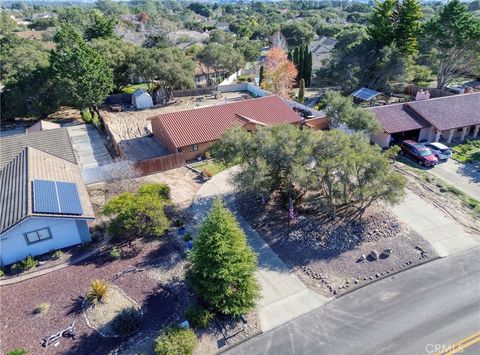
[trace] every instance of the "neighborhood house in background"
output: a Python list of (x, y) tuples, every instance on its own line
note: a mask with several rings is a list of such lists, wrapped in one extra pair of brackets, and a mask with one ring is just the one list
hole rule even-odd
[(448, 143), (456, 141), (463, 141), (468, 138), (477, 138), (480, 128), (480, 93), (473, 93), (405, 103), (370, 108), (383, 128), (383, 133), (372, 135), (371, 140), (384, 148), (388, 147), (392, 144), (397, 144), (404, 140), (408, 139), (419, 142), (435, 142), (442, 141)]
[(168, 150), (168, 154), (183, 153), (186, 160), (191, 160), (205, 153), (212, 144), (219, 139), (226, 129), (238, 125), (249, 131), (255, 131), (257, 125), (264, 126), (289, 123), (299, 124), (301, 120), (299, 114), (295, 111), (279, 97), (274, 95), (219, 105), (163, 114), (150, 118), (153, 132), (155, 136)]

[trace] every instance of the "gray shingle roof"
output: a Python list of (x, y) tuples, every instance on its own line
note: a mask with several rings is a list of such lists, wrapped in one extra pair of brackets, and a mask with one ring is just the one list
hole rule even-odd
[(397, 133), (429, 127), (431, 125), (405, 105), (401, 103), (401, 104), (388, 105), (375, 107), (370, 108), (383, 128), (386, 133)]
[(439, 130), (445, 130), (480, 124), (480, 93), (457, 95), (421, 101), (412, 102), (405, 104), (410, 107), (432, 125)]
[(28, 155), (27, 149), (25, 149), (0, 170), (0, 233), (16, 224), (27, 216), (28, 212), (28, 203), (27, 199), (28, 193), (27, 163)]
[[(0, 170), (0, 233), (3, 233), (17, 224), (29, 216), (46, 216), (91, 219), (95, 217), (89, 198), (88, 192), (82, 179), (80, 169), (77, 164), (68, 161), (57, 157), (35, 148), (27, 146), (20, 153), (4, 166)], [(75, 183), (83, 209), (83, 214), (74, 216), (70, 215), (54, 214), (54, 215), (34, 213), (32, 199), (32, 181), (36, 179), (69, 182)]]
[(6, 165), (28, 146), (33, 147), (73, 163), (76, 163), (75, 154), (73, 150), (68, 132), (66, 128), (57, 129), (35, 132), (31, 133), (14, 135), (0, 138), (0, 168)]

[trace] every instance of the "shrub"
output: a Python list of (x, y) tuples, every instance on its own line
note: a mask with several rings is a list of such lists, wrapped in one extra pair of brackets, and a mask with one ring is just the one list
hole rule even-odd
[(223, 314), (237, 316), (248, 312), (254, 307), (259, 295), (259, 286), (254, 276), (257, 264), (255, 254), (247, 244), (246, 237), (232, 213), (224, 205), (218, 198), (214, 203), (208, 215), (204, 220), (194, 241), (190, 260), (191, 264), (187, 273), (187, 279), (195, 292), (215, 310)]
[(38, 261), (31, 256), (28, 257), (20, 262), (20, 269), (24, 271), (28, 270), (37, 266), (38, 265)]
[(193, 238), (192, 239), (192, 234), (191, 232), (187, 232), (184, 237), (185, 238), (183, 238), (185, 242), (188, 242), (192, 240)]
[(194, 327), (205, 328), (209, 323), (213, 319), (214, 315), (206, 309), (201, 306), (197, 304), (190, 304), (185, 312), (185, 316), (193, 328)]
[(176, 326), (170, 326), (165, 329), (160, 336), (156, 339), (155, 344), (155, 353), (158, 355), (188, 355), (192, 354), (194, 350), (197, 345), (198, 341), (195, 334), (191, 329), (187, 329)]
[(202, 171), (203, 176), (209, 178), (213, 176), (212, 172), (207, 168), (204, 168), (200, 171)]
[(170, 189), (168, 185), (160, 183), (145, 183), (140, 186), (138, 190), (138, 194), (142, 195), (143, 194), (152, 195), (160, 198), (166, 200), (170, 200)]
[(38, 305), (37, 306), (32, 313), (37, 314), (42, 314), (47, 313), (50, 307), (51, 306), (47, 303), (42, 303)]
[(102, 213), (108, 216), (112, 215), (115, 217), (109, 222), (108, 231), (111, 235), (126, 239), (132, 239), (139, 236), (160, 236), (169, 228), (169, 221), (165, 213), (165, 204), (167, 203), (165, 196), (169, 190), (166, 185), (160, 184), (145, 184), (134, 194), (129, 192), (123, 193), (111, 199), (102, 209)]
[(5, 274), (3, 270), (3, 269), (0, 268), (0, 277), (3, 277)]
[(113, 247), (110, 251), (109, 256), (114, 259), (118, 259), (121, 258), (122, 254), (121, 249), (117, 247)]
[(56, 250), (51, 252), (51, 257), (55, 259), (56, 259), (60, 258), (63, 254), (63, 251), (61, 250)]
[(119, 335), (128, 335), (136, 331), (140, 328), (142, 319), (142, 312), (134, 307), (128, 307), (130, 308), (123, 309), (114, 319), (112, 323), (112, 327), (115, 332)]
[(86, 123), (91, 123), (92, 121), (92, 115), (90, 111), (88, 110), (85, 110), (81, 111), (81, 116), (82, 120)]
[(107, 282), (98, 279), (91, 282), (89, 290), (87, 293), (86, 297), (92, 304), (96, 304), (100, 301), (105, 302), (107, 298), (109, 290), (109, 286)]
[(10, 266), (10, 271), (14, 274), (20, 273), (22, 271), (19, 263), (15, 263)]
[(9, 355), (27, 355), (28, 353), (29, 352), (25, 349), (20, 348), (16, 348), (16, 349), (11, 350), (6, 354)]

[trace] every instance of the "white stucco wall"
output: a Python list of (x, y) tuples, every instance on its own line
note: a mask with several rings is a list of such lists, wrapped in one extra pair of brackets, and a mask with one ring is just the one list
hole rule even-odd
[(371, 141), (376, 144), (377, 144), (383, 148), (388, 148), (390, 144), (391, 135), (387, 133), (383, 132), (382, 133), (376, 134), (371, 135)]
[(434, 140), (435, 134), (435, 130), (433, 127), (430, 127), (426, 128), (422, 128), (420, 131), (418, 142), (419, 141), (425, 140), (429, 141), (429, 142)]
[[(82, 242), (76, 220), (72, 219), (54, 218), (44, 218), (32, 217), (27, 219), (10, 230), (1, 235), (0, 240), (0, 264), (7, 265), (24, 259), (29, 255), (36, 256), (55, 250), (78, 244)], [(27, 244), (24, 233), (44, 228), (49, 227), (52, 235), (51, 239), (41, 241), (31, 244)]]

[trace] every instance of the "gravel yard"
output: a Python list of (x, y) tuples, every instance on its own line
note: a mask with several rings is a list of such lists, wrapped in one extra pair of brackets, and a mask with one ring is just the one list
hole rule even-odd
[[(126, 254), (125, 258), (113, 261), (108, 254), (108, 250), (79, 265), (73, 265), (49, 274), (0, 288), (0, 304), (2, 316), (0, 322), (2, 333), (2, 353), (13, 348), (25, 348), (32, 354), (46, 353), (53, 354), (105, 354), (122, 344), (123, 338), (104, 338), (87, 326), (84, 317), (80, 315), (80, 306), (93, 278), (106, 280), (119, 287), (144, 309), (145, 316), (141, 331), (152, 329), (158, 330), (167, 323), (181, 320), (185, 308), (189, 301), (179, 289), (177, 283), (170, 276), (174, 274), (181, 278), (183, 274), (183, 263), (175, 262), (178, 251), (166, 237), (146, 242), (138, 242), (135, 249)], [(40, 344), (42, 338), (54, 334), (70, 325), (75, 318), (76, 340), (62, 338), (57, 346), (51, 345), (45, 350)], [(162, 265), (168, 265), (170, 273), (163, 278), (152, 278), (149, 273)], [(41, 303), (49, 303), (49, 311), (39, 315), (33, 314), (33, 310)], [(137, 272), (120, 273), (133, 267), (141, 270)]]
[(409, 267), (428, 261), (437, 256), (433, 249), (423, 238), (393, 216), (386, 205), (377, 204), (369, 208), (360, 220), (347, 222), (339, 219), (335, 221), (330, 220), (316, 214), (308, 214), (297, 216), (295, 222), (289, 226), (288, 210), (272, 202), (263, 207), (250, 203), (246, 198), (238, 198), (241, 213), (285, 263), (301, 278), (304, 283), (315, 291), (328, 296), (338, 295), (342, 293)]

